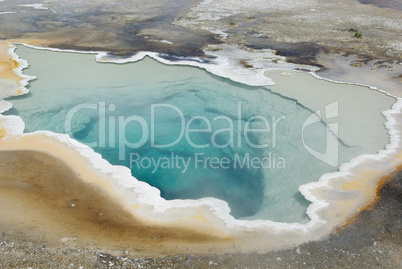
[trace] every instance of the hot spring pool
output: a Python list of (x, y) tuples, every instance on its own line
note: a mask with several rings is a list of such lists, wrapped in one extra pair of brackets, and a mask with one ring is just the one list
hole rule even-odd
[[(67, 134), (91, 147), (110, 163), (129, 167), (134, 177), (158, 188), (165, 199), (196, 199), (204, 197), (214, 197), (227, 201), (235, 218), (270, 220), (284, 222), (307, 222), (308, 218), (305, 212), (309, 202), (297, 191), (300, 185), (317, 180), (322, 174), (337, 171), (340, 165), (361, 154), (375, 153), (386, 145), (389, 139), (386, 129), (380, 125), (375, 128), (384, 128), (375, 138), (378, 143), (373, 147), (360, 145), (337, 136), (341, 121), (329, 128), (325, 119), (345, 117), (337, 102), (330, 103), (318, 117), (314, 111), (296, 100), (277, 93), (269, 88), (249, 86), (213, 75), (200, 68), (174, 65), (166, 65), (148, 57), (134, 63), (118, 64), (96, 62), (93, 55), (39, 50), (18, 46), (16, 53), (31, 64), (23, 73), (38, 77), (29, 83), (30, 94), (7, 99), (15, 106), (5, 114), (21, 116), (26, 125), (25, 132), (44, 130)], [(383, 96), (381, 100), (384, 110), (394, 102), (392, 98)], [(321, 159), (328, 151), (333, 154)], [(281, 87), (281, 83), (271, 88)]]

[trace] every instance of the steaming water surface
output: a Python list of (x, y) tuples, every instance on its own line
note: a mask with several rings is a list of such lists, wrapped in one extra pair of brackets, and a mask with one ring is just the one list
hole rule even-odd
[[(281, 96), (264, 87), (251, 87), (212, 75), (201, 69), (187, 66), (168, 66), (149, 58), (126, 64), (96, 63), (93, 55), (42, 51), (19, 46), (16, 53), (31, 64), (25, 73), (39, 78), (29, 84), (30, 93), (24, 96), (9, 98), (15, 107), (6, 113), (21, 116), (26, 124), (26, 132), (45, 130), (61, 133), (70, 133), (76, 139), (91, 146), (107, 160), (113, 164), (131, 167), (133, 176), (160, 189), (162, 197), (169, 199), (195, 199), (205, 197), (214, 197), (227, 201), (235, 218), (266, 219), (284, 222), (304, 222), (309, 219), (305, 213), (308, 203), (298, 191), (299, 185), (317, 180), (322, 174), (337, 171), (338, 166), (330, 165), (316, 158), (306, 150), (305, 144), (319, 152), (325, 152), (327, 139), (337, 139), (335, 135), (327, 132), (327, 126), (321, 121), (306, 126), (302, 126), (313, 112), (292, 99)], [(374, 153), (381, 148), (374, 150), (337, 140), (339, 154), (338, 165), (364, 153)], [(386, 145), (389, 139), (385, 132), (384, 137), (377, 137)]]

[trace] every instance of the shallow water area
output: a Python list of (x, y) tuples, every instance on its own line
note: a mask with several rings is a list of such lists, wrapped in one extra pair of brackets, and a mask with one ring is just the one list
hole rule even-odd
[[(61, 133), (68, 133), (78, 140), (91, 146), (112, 164), (130, 167), (134, 176), (160, 189), (162, 197), (169, 199), (196, 199), (204, 197), (214, 197), (227, 201), (235, 218), (266, 219), (284, 222), (305, 222), (309, 219), (305, 213), (308, 203), (298, 191), (300, 185), (317, 180), (322, 174), (337, 171), (339, 165), (362, 154), (375, 153), (387, 145), (389, 139), (381, 112), (389, 108), (395, 100), (384, 95), (375, 95), (377, 102), (374, 112), (377, 116), (374, 129), (382, 129), (375, 136), (375, 147), (372, 143), (358, 144), (342, 132), (351, 133), (351, 128), (343, 129), (339, 140), (334, 129), (328, 129), (325, 117), (306, 125), (315, 111), (288, 94), (283, 95), (273, 92), (270, 88), (249, 86), (212, 75), (199, 68), (184, 66), (167, 66), (149, 58), (126, 64), (96, 63), (93, 55), (42, 51), (19, 46), (16, 53), (31, 64), (24, 72), (39, 78), (29, 84), (30, 94), (9, 99), (15, 106), (6, 113), (21, 116), (27, 126), (25, 132), (45, 130)], [(328, 139), (336, 142), (337, 152), (326, 161), (313, 155), (310, 151), (325, 153)], [(287, 85), (289, 92), (298, 91), (288, 87), (298, 87), (296, 81)], [(340, 117), (339, 125), (348, 122), (348, 117)], [(300, 87), (300, 91), (307, 93), (309, 89)], [(352, 85), (342, 85), (352, 91)], [(336, 112), (342, 116), (342, 112), (336, 106)], [(279, 83), (271, 89), (281, 88)], [(333, 83), (322, 81), (324, 86)]]

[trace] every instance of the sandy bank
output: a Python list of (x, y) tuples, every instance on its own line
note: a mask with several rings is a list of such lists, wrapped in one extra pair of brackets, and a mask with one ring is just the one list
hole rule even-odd
[[(94, 249), (101, 249), (111, 252), (126, 250), (139, 255), (156, 255), (193, 252), (206, 253), (217, 250), (218, 246), (223, 247), (231, 241), (205, 234), (199, 231), (183, 228), (180, 224), (170, 225), (158, 225), (141, 221), (130, 214), (95, 185), (82, 182), (82, 177), (92, 177), (88, 172), (73, 170), (59, 158), (67, 156), (62, 154), (57, 157), (38, 151), (33, 151), (26, 147), (22, 150), (12, 151), (5, 151), (3, 146), (0, 155), (0, 198), (2, 206), (0, 213), (0, 224), (4, 233), (15, 235), (17, 239), (39, 242), (58, 248), (76, 247)], [(48, 143), (36, 146), (52, 147)]]
[(4, 99), (5, 97), (14, 95), (18, 95), (23, 93), (20, 87), (19, 83), (23, 78), (15, 73), (15, 69), (18, 68), (19, 64), (18, 62), (14, 60), (10, 54), (10, 49), (12, 49), (12, 42), (8, 41), (0, 41), (0, 90), (1, 88), (0, 95), (0, 99)]

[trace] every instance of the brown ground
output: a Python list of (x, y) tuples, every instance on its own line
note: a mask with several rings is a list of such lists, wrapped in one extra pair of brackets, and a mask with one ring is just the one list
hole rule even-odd
[(186, 247), (207, 244), (211, 246), (222, 240), (193, 231), (180, 228), (164, 227), (141, 223), (93, 185), (85, 183), (65, 164), (60, 160), (44, 153), (32, 151), (0, 151), (0, 200), (2, 207), (0, 211), (0, 226), (4, 238), (12, 238), (17, 242), (32, 241), (39, 245), (45, 244), (57, 248), (73, 247), (95, 249), (99, 248), (110, 251), (121, 251), (126, 250), (139, 256), (146, 255), (159, 255), (165, 253), (181, 253), (186, 252)]

